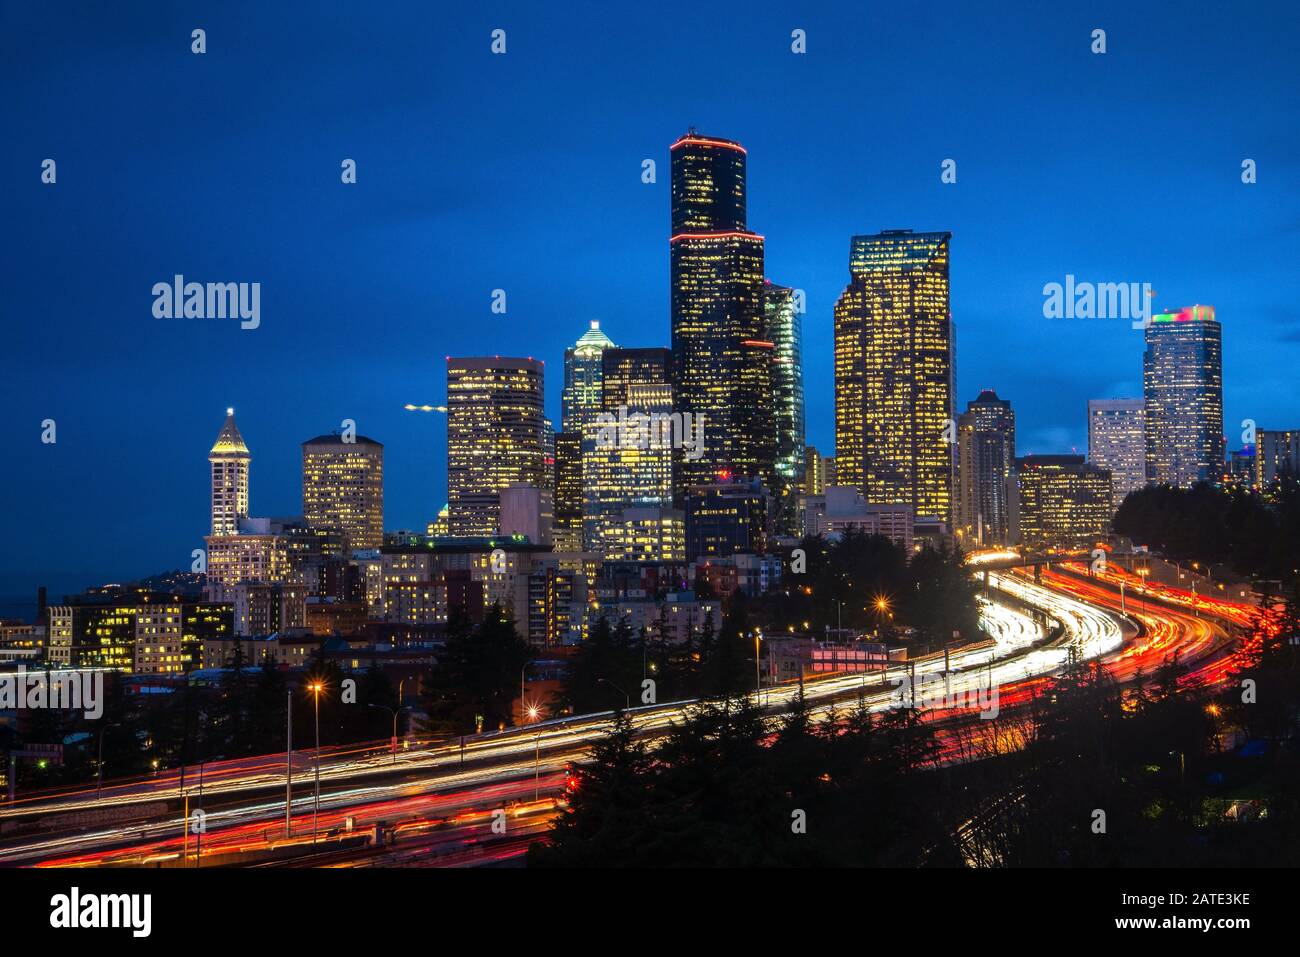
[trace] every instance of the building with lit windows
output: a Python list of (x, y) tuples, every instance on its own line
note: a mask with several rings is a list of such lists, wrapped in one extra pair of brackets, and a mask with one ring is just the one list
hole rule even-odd
[(1223, 426), (1221, 330), (1213, 307), (1199, 305), (1153, 316), (1145, 331), (1144, 390), (1147, 479), (1152, 483), (1188, 487), (1199, 481), (1220, 481), (1226, 456)]
[(1019, 531), (1023, 543), (1032, 548), (1088, 546), (1106, 533), (1112, 513), (1111, 475), (1108, 471), (1088, 463), (1079, 455), (1029, 455), (1016, 460), (1019, 489)]
[(686, 560), (723, 558), (739, 553), (765, 553), (770, 535), (769, 519), (770, 511), (769, 493), (757, 479), (726, 479), (692, 488), (686, 499)]
[(673, 498), (674, 439), (672, 430), (673, 388), (668, 382), (630, 382), (623, 387), (622, 402), (616, 409), (606, 409), (598, 421), (588, 427), (583, 439), (582, 468), (584, 548), (611, 559), (622, 552), (621, 535), (615, 528), (623, 522), (626, 509), (671, 509)]
[(449, 530), (452, 536), (490, 536), (499, 533), (500, 490), (516, 482), (545, 487), (545, 470), (543, 397), (544, 363), (534, 359), (497, 357), (447, 358), (448, 401), (447, 406)]
[(312, 527), (337, 529), (342, 533), (345, 551), (377, 548), (383, 545), (383, 519), (384, 513), (383, 444), (358, 434), (347, 442), (341, 433), (318, 436), (302, 443), (302, 485), (303, 515), (306, 523)]
[(603, 539), (605, 557), (611, 560), (642, 562), (683, 562), (685, 558), (685, 517), (681, 510), (661, 506), (625, 508), (614, 522), (609, 525)]
[(603, 370), (602, 355), (605, 350), (614, 348), (615, 344), (600, 329), (598, 321), (592, 321), (588, 330), (564, 354), (564, 385), (562, 393), (562, 409), (561, 432), (581, 432), (603, 407)]
[(805, 447), (805, 471), (802, 492), (807, 495), (822, 495), (827, 486), (825, 458), (821, 456), (816, 447), (810, 445)]
[(774, 343), (766, 338), (763, 308), (764, 238), (748, 229), (746, 214), (746, 150), (736, 142), (698, 135), (692, 129), (671, 146), (670, 308), (674, 391), (677, 411), (704, 417), (704, 454), (696, 459), (682, 459), (674, 495), (680, 501), (689, 487), (714, 481), (721, 472), (756, 478), (772, 488), (776, 448), (771, 372)]
[(561, 432), (556, 434), (555, 471), (553, 508), (554, 514), (553, 541), (556, 551), (569, 552), (580, 551), (582, 547), (583, 525), (582, 452), (582, 437), (580, 432)]
[(775, 435), (775, 454), (773, 495), (776, 508), (775, 527), (780, 534), (795, 534), (797, 522), (797, 496), (802, 491), (805, 478), (805, 416), (802, 357), (801, 300), (792, 288), (776, 285), (767, 279), (763, 292), (765, 332), (763, 338), (773, 343), (771, 355), (771, 378)]
[(835, 485), (857, 487), (872, 503), (911, 505), (917, 517), (929, 516), (951, 523), (953, 468), (953, 341), (949, 305), (949, 233), (888, 230), (878, 234), (853, 236), (850, 251), (850, 280), (834, 310), (836, 423)]
[(173, 595), (137, 589), (127, 589), (117, 593), (75, 596), (62, 605), (47, 608), (49, 643), (47, 657), (51, 665), (74, 668), (102, 668), (134, 674), (180, 674), (194, 667), (193, 659), (187, 660), (184, 638), (187, 606), (183, 599)]
[(963, 546), (1009, 544), (1013, 529), (1011, 497), (1015, 494), (1015, 416), (1009, 401), (1000, 399), (993, 390), (983, 390), (957, 421), (958, 465), (957, 469), (956, 528)]
[(1293, 480), (1300, 479), (1300, 430), (1257, 430), (1256, 437), (1253, 483), (1258, 489), (1266, 489), (1278, 479), (1288, 475)]
[(1146, 456), (1145, 402), (1141, 399), (1121, 398), (1088, 400), (1088, 461), (1111, 472), (1114, 505), (1117, 509), (1128, 494), (1147, 485)]
[(233, 408), (227, 410), (226, 419), (209, 454), (211, 469), (211, 535), (216, 536), (236, 534), (240, 519), (249, 515), (249, 478), (251, 455), (235, 423)]

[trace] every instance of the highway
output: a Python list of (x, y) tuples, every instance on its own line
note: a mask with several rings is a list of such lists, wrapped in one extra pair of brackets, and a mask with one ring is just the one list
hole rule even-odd
[[(521, 852), (546, 826), (563, 791), (566, 765), (583, 759), (590, 744), (609, 728), (612, 712), (546, 722), (457, 741), (416, 740), (394, 757), (385, 747), (339, 748), (322, 754), (318, 847), (312, 845), (311, 751), (296, 754), (292, 834), (284, 834), (284, 754), (217, 763), (204, 768), (202, 805), (207, 818), (201, 853), (206, 862), (223, 862), (235, 851), (246, 856), (275, 851), (275, 866), (383, 866), (408, 863), (467, 864), (491, 862)], [(990, 601), (981, 602), (981, 625), (989, 638), (951, 650), (946, 678), (942, 653), (891, 667), (882, 675), (841, 674), (805, 680), (805, 697), (819, 716), (860, 699), (877, 712), (909, 703), (908, 695), (921, 692), (921, 705), (945, 716), (987, 708), (994, 688), (1003, 707), (1013, 706), (1072, 659), (1099, 660), (1122, 680), (1154, 670), (1152, 663), (1177, 648), (1217, 669), (1233, 648), (1225, 629), (1208, 619), (1217, 608), (1192, 609), (1191, 615), (1163, 607), (1120, 615), (1108, 584), (1050, 572), (1041, 585), (1014, 573), (989, 571)], [(34, 796), (0, 811), (0, 864), (11, 866), (177, 865), (197, 862), (196, 838), (182, 835), (182, 798), (178, 774), (108, 787)], [(693, 702), (671, 702), (630, 711), (636, 732), (650, 738), (664, 733)], [(758, 703), (771, 713), (780, 713), (798, 691), (795, 685), (761, 690)], [(360, 835), (380, 822), (397, 844), (362, 845)], [(192, 808), (197, 802), (197, 771), (190, 768), (186, 781)], [(493, 811), (506, 810), (505, 830), (491, 828)], [(1125, 642), (1135, 618), (1144, 624), (1142, 636)], [(1048, 629), (1022, 610), (1020, 602), (1048, 621)]]

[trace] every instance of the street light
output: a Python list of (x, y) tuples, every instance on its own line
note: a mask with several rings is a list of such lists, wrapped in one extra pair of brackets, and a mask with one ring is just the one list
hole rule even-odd
[[(103, 765), (102, 750), (104, 733), (110, 728), (119, 727), (120, 725), (116, 723), (111, 723), (101, 728), (98, 737), (97, 778), (97, 794), (102, 791), (103, 771)], [(184, 766), (182, 762), (182, 770)]]
[(625, 698), (626, 710), (630, 710), (630, 695), (616, 684), (603, 677), (596, 678), (598, 683), (602, 683), (610, 685), (613, 689), (623, 694)]
[(393, 758), (393, 763), (396, 764), (397, 748), (397, 719), (399, 714), (404, 711), (410, 709), (407, 707), (400, 707), (396, 709), (383, 705), (370, 703), (368, 707), (386, 711), (392, 715), (392, 726), (391, 747)]
[(324, 686), (322, 682), (318, 680), (308, 685), (308, 690), (312, 692), (314, 698), (315, 712), (315, 735), (316, 739), (315, 754), (315, 786), (313, 816), (313, 844), (317, 843), (317, 834), (320, 790), (320, 747), (319, 724), (319, 699)]

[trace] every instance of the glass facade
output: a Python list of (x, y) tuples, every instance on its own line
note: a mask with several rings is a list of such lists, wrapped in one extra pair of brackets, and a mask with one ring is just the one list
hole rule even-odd
[(1011, 544), (1013, 527), (1011, 496), (1013, 489), (1015, 462), (1015, 417), (1009, 401), (1000, 399), (993, 390), (985, 390), (967, 406), (967, 411), (958, 418), (957, 533), (963, 545)]
[(805, 415), (802, 367), (802, 338), (801, 319), (793, 289), (773, 284), (769, 279), (764, 286), (765, 339), (773, 343), (771, 366), (775, 432), (774, 497), (777, 509), (776, 524), (781, 534), (795, 534), (797, 523), (797, 496), (803, 487), (805, 476)]
[(383, 544), (383, 444), (362, 436), (355, 436), (354, 442), (344, 442), (341, 434), (317, 436), (302, 444), (302, 490), (304, 519), (309, 526), (322, 529), (334, 529), (342, 533), (344, 551), (380, 548)]
[(538, 359), (501, 357), (447, 358), (448, 526), (451, 536), (490, 536), (498, 533), (500, 513), (499, 494), (502, 488), (518, 482), (545, 488), (543, 389), (544, 366)]
[(916, 516), (952, 521), (953, 439), (952, 429), (953, 389), (952, 334), (949, 307), (949, 233), (893, 230), (852, 237), (850, 256), (850, 281), (835, 307), (836, 484), (857, 488), (872, 504), (910, 504)]
[(1111, 472), (1114, 503), (1116, 509), (1128, 494), (1146, 485), (1145, 403), (1143, 399), (1123, 398), (1119, 399), (1090, 400), (1088, 404), (1088, 458), (1090, 462)]
[(1147, 479), (1153, 483), (1187, 487), (1199, 481), (1220, 481), (1224, 467), (1225, 445), (1223, 430), (1221, 329), (1213, 307), (1196, 305), (1176, 312), (1155, 315), (1145, 331), (1144, 384)]
[(771, 488), (776, 450), (771, 381), (772, 342), (765, 338), (763, 307), (764, 238), (747, 230), (745, 206), (745, 150), (734, 142), (699, 136), (690, 132), (672, 145), (672, 233), (670, 244), (672, 356), (677, 410), (704, 417), (704, 451), (699, 459), (683, 460), (675, 482), (679, 502), (690, 486), (714, 481), (722, 473), (760, 478)]

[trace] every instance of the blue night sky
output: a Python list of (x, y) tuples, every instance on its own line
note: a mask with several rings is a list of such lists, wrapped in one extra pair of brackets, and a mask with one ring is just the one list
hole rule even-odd
[[(748, 147), (750, 227), (765, 235), (769, 277), (807, 291), (804, 349), (810, 443), (833, 447), (831, 307), (846, 281), (849, 236), (883, 228), (950, 229), (959, 408), (988, 386), (1015, 404), (1022, 452), (1085, 451), (1087, 398), (1141, 394), (1141, 335), (1122, 320), (1044, 320), (1042, 285), (1065, 280), (1151, 282), (1160, 307), (1213, 304), (1224, 327), (1225, 431), (1236, 448), (1243, 417), (1267, 428), (1298, 427), (1300, 155), (1297, 12), (1293, 3), (1019, 4), (729, 4), (691, 3), (555, 4), (8, 3), (0, 7), (3, 255), (3, 531), (0, 602), (45, 582), (58, 592), (187, 565), (209, 524), (208, 451), (229, 404), (252, 451), (252, 513), (300, 514), (300, 442), (350, 419), (386, 446), (386, 526), (423, 529), (445, 500), (443, 417), (402, 411), (403, 404), (444, 401), (446, 354), (531, 354), (547, 361), (547, 411), (558, 423), (563, 351), (595, 318), (620, 346), (668, 345), (668, 145), (690, 125)], [(154, 320), (150, 287), (179, 273), (192, 280), (261, 282), (262, 327), (242, 332), (235, 321)], [(490, 54), (490, 31), (507, 29), (507, 55)], [(342, 159), (358, 161), (358, 184), (340, 184)], [(508, 314), (490, 313), (491, 290), (507, 290)], [(657, 185), (639, 180), (644, 157), (660, 164)], [(807, 30), (807, 55), (789, 52), (793, 28)], [(190, 53), (192, 28), (207, 30), (208, 53)], [(57, 185), (40, 183), (41, 160), (57, 160)], [(1242, 159), (1258, 161), (1258, 184), (1241, 184)], [(940, 184), (943, 159), (958, 161), (958, 183)], [(1108, 53), (1089, 52), (1094, 27), (1107, 30)], [(45, 418), (57, 421), (57, 444), (39, 442)]]

